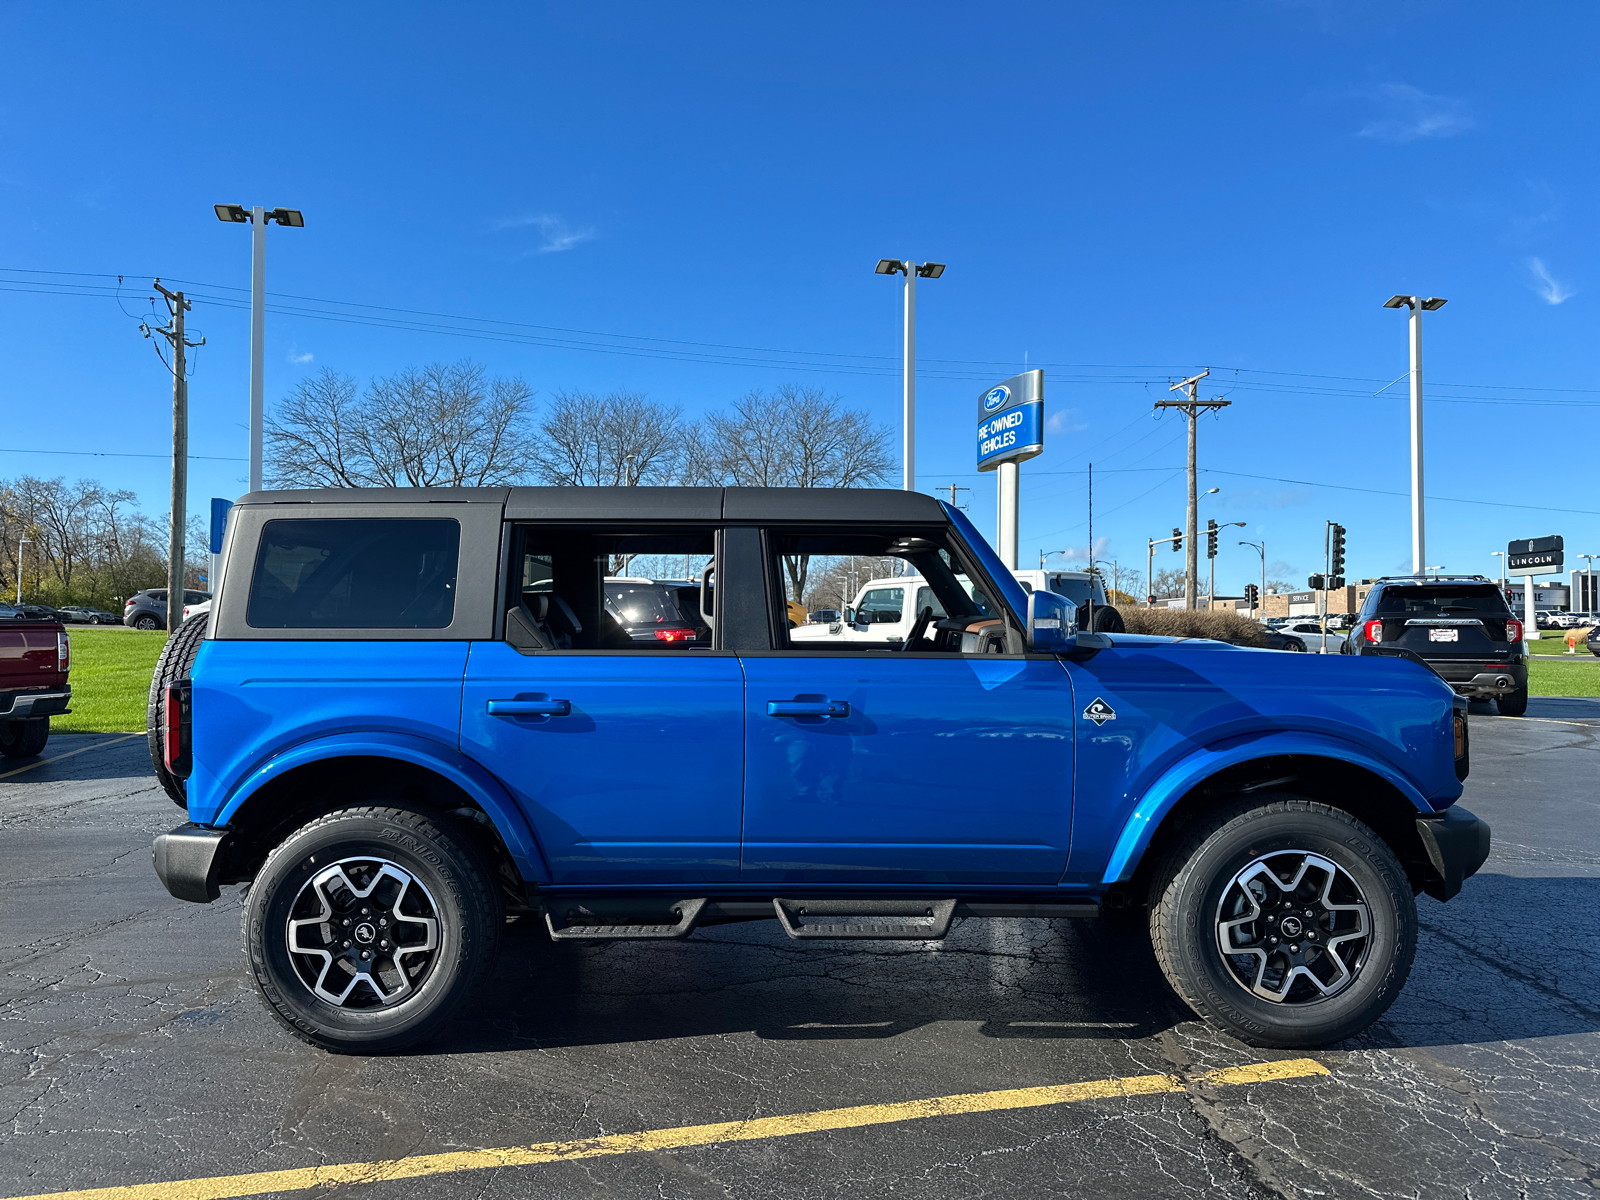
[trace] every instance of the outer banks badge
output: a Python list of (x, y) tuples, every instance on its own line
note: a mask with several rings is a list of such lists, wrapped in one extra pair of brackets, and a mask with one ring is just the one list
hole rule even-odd
[(1084, 718), (1093, 722), (1099, 727), (1108, 722), (1116, 719), (1116, 714), (1109, 704), (1102, 699), (1098, 697), (1086, 707), (1082, 714)]

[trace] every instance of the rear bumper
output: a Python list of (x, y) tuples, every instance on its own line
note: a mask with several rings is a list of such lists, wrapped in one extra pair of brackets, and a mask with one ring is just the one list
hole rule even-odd
[(71, 696), (70, 684), (61, 687), (34, 691), (0, 694), (0, 719), (10, 720), (53, 715), (67, 712)]
[(155, 838), (153, 844), (153, 863), (156, 874), (171, 895), (182, 900), (198, 903), (209, 903), (219, 898), (218, 871), (229, 832), (191, 824), (185, 824)]
[(1447, 901), (1459, 893), (1463, 882), (1479, 870), (1488, 857), (1491, 847), (1491, 832), (1488, 824), (1468, 811), (1457, 807), (1452, 807), (1437, 816), (1416, 819), (1416, 828), (1431, 868), (1423, 890), (1440, 901)]

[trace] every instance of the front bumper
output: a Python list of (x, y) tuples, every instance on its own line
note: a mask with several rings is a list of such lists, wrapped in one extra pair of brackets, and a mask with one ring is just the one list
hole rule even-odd
[(8, 707), (0, 710), (0, 720), (16, 720), (67, 713), (71, 695), (71, 685), (62, 685), (61, 687), (29, 692), (16, 692), (0, 698), (0, 703), (7, 703)]
[(1486, 822), (1458, 806), (1454, 806), (1435, 816), (1416, 818), (1416, 828), (1431, 868), (1424, 883), (1424, 890), (1439, 901), (1447, 901), (1459, 893), (1463, 882), (1479, 870), (1488, 857), (1491, 847), (1491, 831)]
[(210, 903), (219, 897), (218, 871), (230, 832), (186, 823), (153, 839), (153, 866), (158, 877), (174, 898), (197, 903)]

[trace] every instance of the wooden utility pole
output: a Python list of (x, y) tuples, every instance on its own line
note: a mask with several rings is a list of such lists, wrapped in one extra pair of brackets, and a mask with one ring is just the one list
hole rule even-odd
[[(960, 491), (969, 491), (972, 489), (951, 484), (947, 487), (951, 494), (950, 501), (951, 508), (957, 507), (957, 493)], [(946, 490), (942, 487), (937, 490)]]
[(1216, 398), (1202, 402), (1197, 398), (1198, 382), (1210, 374), (1208, 368), (1199, 374), (1170, 385), (1169, 391), (1183, 391), (1188, 395), (1186, 400), (1163, 400), (1156, 403), (1155, 408), (1175, 408), (1184, 412), (1188, 419), (1188, 498), (1186, 534), (1185, 607), (1191, 611), (1196, 607), (1197, 593), (1198, 555), (1197, 551), (1198, 511), (1196, 428), (1198, 413), (1203, 410), (1217, 410), (1230, 405), (1231, 401)]
[(157, 278), (153, 285), (166, 300), (171, 316), (167, 326), (153, 329), (147, 324), (141, 327), (146, 337), (161, 336), (170, 344), (174, 356), (170, 368), (173, 378), (172, 468), (169, 532), (169, 556), (167, 598), (167, 627), (169, 634), (177, 631), (182, 621), (184, 589), (184, 549), (186, 526), (187, 460), (187, 408), (186, 349), (204, 345), (205, 338), (190, 344), (184, 339), (185, 314), (192, 306), (181, 291), (173, 292), (163, 287)]

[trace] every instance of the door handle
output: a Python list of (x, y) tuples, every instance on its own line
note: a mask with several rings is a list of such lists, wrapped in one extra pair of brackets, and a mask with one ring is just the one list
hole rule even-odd
[(571, 716), (571, 702), (564, 699), (527, 700), (504, 699), (492, 699), (487, 702), (486, 710), (489, 716)]
[(849, 717), (850, 707), (848, 702), (828, 700), (818, 701), (801, 700), (779, 701), (767, 702), (768, 715), (774, 716)]

